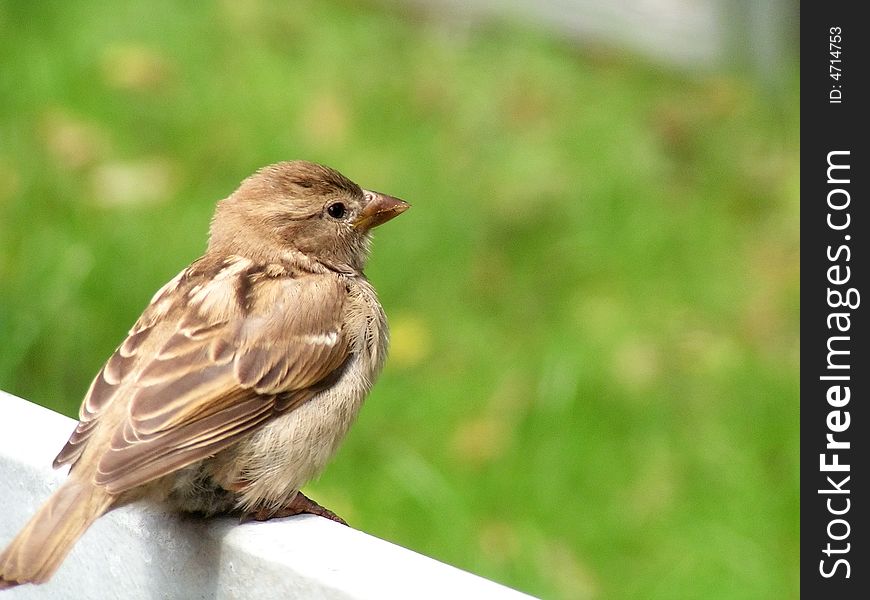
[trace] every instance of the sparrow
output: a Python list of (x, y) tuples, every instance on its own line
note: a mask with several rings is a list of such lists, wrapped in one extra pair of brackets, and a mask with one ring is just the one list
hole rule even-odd
[(266, 166), (242, 182), (236, 191), (216, 205), (206, 253), (161, 288), (92, 382), (80, 408), (78, 425), (54, 462), (54, 468), (69, 464), (69, 476), (0, 554), (0, 589), (48, 580), (86, 529), (106, 512), (146, 498), (162, 502), (173, 510), (211, 515), (228, 513), (259, 520), (309, 513), (344, 521), (300, 492), (302, 486), (322, 471), (341, 443), (384, 364), (388, 342), (387, 321), (374, 289), (364, 274), (372, 229), (405, 211), (410, 205), (397, 198), (366, 190), (331, 168), (303, 160)]

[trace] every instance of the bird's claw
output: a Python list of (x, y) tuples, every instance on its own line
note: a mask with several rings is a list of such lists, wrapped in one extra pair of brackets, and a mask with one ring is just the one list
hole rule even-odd
[(276, 518), (280, 518), (292, 516), (300, 514), (311, 514), (323, 517), (346, 526), (348, 525), (346, 521), (333, 512), (307, 497), (300, 490), (290, 502), (276, 510), (272, 509), (262, 508), (244, 513), (240, 520), (243, 523), (254, 521), (265, 521)]

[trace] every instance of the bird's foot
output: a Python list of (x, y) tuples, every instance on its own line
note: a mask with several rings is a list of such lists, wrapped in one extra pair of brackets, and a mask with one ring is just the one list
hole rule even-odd
[(307, 497), (300, 490), (290, 502), (276, 510), (263, 508), (243, 514), (241, 520), (243, 523), (253, 520), (260, 521), (291, 516), (299, 514), (311, 514), (323, 517), (347, 526), (347, 522), (333, 512)]

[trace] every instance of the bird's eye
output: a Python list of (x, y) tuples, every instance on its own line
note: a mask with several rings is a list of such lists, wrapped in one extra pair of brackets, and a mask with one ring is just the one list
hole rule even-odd
[(336, 219), (340, 219), (344, 216), (346, 212), (346, 208), (344, 204), (340, 202), (337, 202), (332, 204), (327, 207), (327, 213), (332, 217)]

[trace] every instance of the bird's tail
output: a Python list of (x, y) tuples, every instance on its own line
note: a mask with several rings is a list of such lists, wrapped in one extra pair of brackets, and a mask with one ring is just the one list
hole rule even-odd
[(0, 554), (0, 590), (13, 587), (23, 583), (42, 583), (48, 580), (58, 568), (75, 543), (93, 522), (110, 508), (114, 497), (101, 488), (71, 477), (47, 500), (22, 530)]

